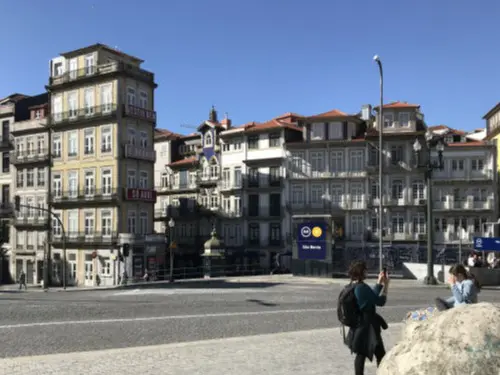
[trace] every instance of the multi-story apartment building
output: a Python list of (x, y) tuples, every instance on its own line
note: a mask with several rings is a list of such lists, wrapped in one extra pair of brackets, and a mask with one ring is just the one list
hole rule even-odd
[[(61, 218), (66, 234), (65, 242), (69, 267), (69, 279), (78, 285), (110, 284), (116, 282), (125, 265), (118, 254), (118, 233), (134, 234), (131, 260), (126, 265), (128, 274), (136, 276), (143, 272), (145, 259), (148, 255), (141, 236), (153, 231), (153, 212), (156, 195), (153, 185), (155, 154), (153, 143), (156, 114), (154, 110), (154, 74), (141, 68), (142, 60), (101, 44), (97, 44), (65, 53), (51, 60), (49, 85), (51, 114), (49, 123), (52, 164), (49, 189), (51, 209)], [(52, 258), (54, 272), (53, 276), (58, 282), (62, 276), (63, 243), (62, 228), (57, 219), (52, 221)]]
[(47, 126), (48, 108), (48, 94), (42, 94), (19, 100), (15, 106), (15, 122), (11, 123), (10, 131), (14, 139), (15, 149), (10, 154), (11, 166), (11, 176), (14, 194), (20, 196), (21, 210), (13, 215), (11, 235), (12, 256), (11, 256), (13, 275), (18, 275), (22, 269), (25, 273), (29, 284), (38, 283), (42, 280), (42, 273), (49, 219), (47, 212), (36, 208), (47, 210), (48, 192), (48, 175), (50, 162), (48, 146), (48, 130)]

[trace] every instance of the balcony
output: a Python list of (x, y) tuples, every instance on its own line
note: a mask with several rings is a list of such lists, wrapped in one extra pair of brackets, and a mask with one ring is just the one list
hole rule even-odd
[(117, 203), (119, 199), (119, 189), (115, 188), (100, 189), (86, 188), (87, 189), (58, 191), (54, 191), (51, 197), (54, 206), (69, 205), (92, 204), (104, 204)]
[(220, 177), (218, 174), (214, 175), (200, 174), (198, 178), (198, 184), (201, 185), (212, 185), (217, 184), (220, 178)]
[(448, 199), (444, 201), (435, 201), (433, 204), (433, 209), (436, 210), (494, 210), (494, 200), (490, 198), (483, 200), (476, 200), (472, 198), (467, 198), (464, 200), (458, 200)]
[(224, 192), (228, 192), (240, 189), (242, 189), (242, 186), (241, 182), (237, 183), (229, 181), (225, 180), (227, 181), (219, 181), (218, 183), (218, 187), (219, 191)]
[(38, 152), (33, 151), (31, 152), (19, 152), (13, 151), (10, 155), (10, 160), (11, 164), (15, 165), (30, 164), (49, 162), (50, 160), (48, 149), (44, 149), (42, 150), (38, 150)]
[(42, 118), (44, 119), (32, 119), (24, 121), (15, 122), (11, 124), (11, 133), (13, 134), (20, 133), (28, 131), (42, 131), (46, 130), (47, 122), (47, 118)]
[(150, 110), (136, 106), (128, 104), (124, 104), (124, 112), (125, 116), (147, 121), (152, 123), (156, 123), (156, 112), (152, 110)]
[(110, 119), (116, 116), (117, 112), (117, 105), (113, 103), (102, 105), (71, 110), (66, 112), (54, 113), (50, 115), (51, 121), (51, 126), (56, 127), (63, 126), (71, 124), (77, 124), (90, 121), (99, 120)]
[(7, 135), (0, 136), (0, 149), (4, 150), (7, 149), (13, 148), (14, 142), (14, 138), (11, 134), (7, 134)]
[(6, 202), (2, 202), (4, 203), (0, 203), (0, 218), (4, 218), (12, 216), (14, 212), (14, 208), (12, 204), (13, 203)]
[(261, 189), (270, 190), (281, 189), (284, 185), (284, 179), (280, 177), (278, 178), (270, 178), (267, 176), (259, 178), (249, 177), (248, 176), (243, 178), (243, 185), (248, 189), (256, 189), (263, 190)]
[(149, 189), (133, 188), (124, 188), (124, 199), (128, 201), (139, 201), (149, 203), (156, 203), (157, 195), (156, 190)]
[(124, 73), (147, 82), (154, 82), (154, 74), (136, 66), (122, 62), (114, 62), (112, 63), (102, 64), (69, 71), (60, 75), (51, 77), (49, 80), (49, 86), (56, 86), (88, 80), (95, 79), (101, 77), (115, 75), (118, 73)]
[(449, 183), (450, 181), (457, 182), (463, 182), (468, 181), (472, 182), (479, 181), (492, 181), (494, 178), (494, 171), (489, 169), (479, 170), (468, 170), (457, 171), (447, 170), (437, 170), (433, 175), (433, 182), (442, 184), (443, 183)]
[[(109, 231), (107, 232), (95, 232), (91, 231), (85, 232), (78, 232), (68, 231), (65, 238), (66, 246), (69, 247), (78, 246), (85, 247), (89, 247), (112, 246), (116, 244), (118, 240), (118, 233)], [(54, 233), (52, 241), (53, 246), (62, 247), (63, 243), (62, 233), (59, 230), (59, 233)]]
[(292, 212), (292, 214), (296, 213), (307, 214), (343, 214), (344, 211), (348, 209), (348, 204), (347, 200), (341, 199), (342, 200), (335, 201), (311, 202), (310, 200), (302, 202), (293, 202), (288, 205), (288, 207)]
[(156, 161), (156, 151), (153, 149), (149, 149), (130, 144), (125, 144), (124, 147), (124, 157), (132, 159), (149, 161), (154, 162)]
[(33, 229), (38, 228), (46, 228), (49, 223), (49, 219), (47, 215), (37, 216), (34, 215), (30, 216), (26, 216), (18, 216), (14, 217), (13, 221), (13, 225), (18, 228), (24, 228), (28, 229), (33, 228)]

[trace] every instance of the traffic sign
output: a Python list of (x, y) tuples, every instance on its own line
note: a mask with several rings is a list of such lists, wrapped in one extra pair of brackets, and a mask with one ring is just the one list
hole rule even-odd
[(474, 248), (475, 250), (484, 251), (500, 251), (500, 237), (475, 237), (473, 238)]

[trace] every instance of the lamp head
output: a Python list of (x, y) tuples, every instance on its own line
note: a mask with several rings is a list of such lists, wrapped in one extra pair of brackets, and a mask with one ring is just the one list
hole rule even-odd
[(439, 141), (436, 146), (436, 150), (439, 152), (443, 152), (444, 150), (444, 145), (442, 141)]
[(380, 62), (380, 57), (378, 55), (374, 55), (373, 60), (376, 62)]
[(168, 225), (171, 229), (172, 228), (175, 226), (175, 222), (173, 218), (171, 218), (168, 223)]
[(427, 130), (425, 134), (426, 141), (428, 142), (432, 140), (433, 139), (433, 135), (432, 131), (428, 130)]
[(414, 151), (418, 153), (419, 152), (421, 151), (422, 147), (422, 146), (419, 141), (420, 140), (416, 139), (413, 145), (413, 147)]

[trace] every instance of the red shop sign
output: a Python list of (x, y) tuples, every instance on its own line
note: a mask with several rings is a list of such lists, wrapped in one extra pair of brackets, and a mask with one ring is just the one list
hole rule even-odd
[(127, 189), (127, 199), (130, 200), (138, 200), (150, 202), (156, 202), (156, 192), (155, 190), (143, 189), (131, 188), (133, 189)]

